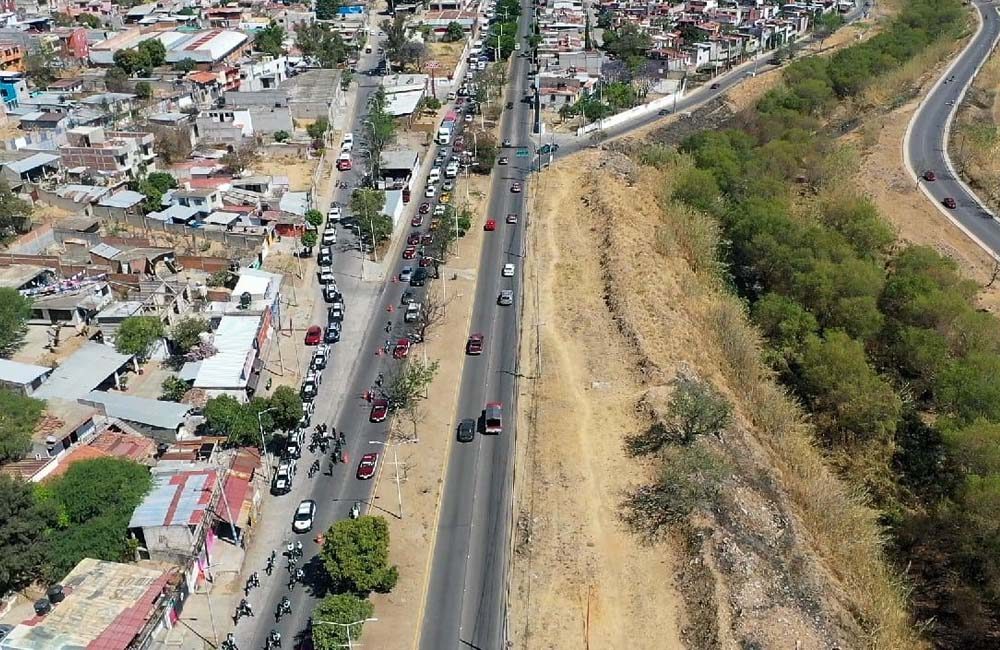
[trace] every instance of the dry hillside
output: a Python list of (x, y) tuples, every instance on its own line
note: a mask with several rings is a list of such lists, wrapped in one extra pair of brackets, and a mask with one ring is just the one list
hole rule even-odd
[[(705, 265), (716, 235), (706, 222), (662, 200), (677, 169), (641, 167), (619, 153), (590, 151), (559, 163), (533, 181), (534, 202), (527, 267), (522, 368), (533, 369), (537, 380), (523, 384), (517, 491), (518, 516), (511, 625), (514, 648), (810, 648), (919, 647), (911, 632), (900, 591), (883, 563), (873, 513), (857, 504), (825, 467), (798, 412), (760, 362), (760, 347), (737, 302), (719, 290)], [(621, 518), (625, 495), (653, 478), (662, 460), (630, 458), (624, 447), (627, 438), (656, 424), (677, 375), (697, 377), (714, 384), (734, 405), (738, 424), (717, 439), (701, 441), (723, 471), (711, 504), (663, 536), (648, 538), (626, 527)]]

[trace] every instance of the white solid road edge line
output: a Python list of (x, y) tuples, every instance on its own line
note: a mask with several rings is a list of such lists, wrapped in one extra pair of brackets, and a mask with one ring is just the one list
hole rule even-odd
[[(985, 25), (977, 4), (973, 5), (976, 9), (975, 13), (978, 24), (977, 30), (960, 54), (955, 57), (944, 72), (920, 101), (917, 109), (907, 126), (902, 143), (904, 165), (918, 187), (937, 210), (979, 247), (995, 260), (1000, 260), (1000, 256), (980, 239), (938, 202), (914, 169), (909, 153), (909, 144), (911, 139), (913, 126), (920, 116), (928, 101), (947, 77), (951, 71), (975, 44)], [(968, 194), (976, 198), (982, 208), (995, 220), (996, 216), (958, 174), (950, 158), (948, 151), (952, 121), (967, 91), (994, 50), (1000, 37), (1000, 30), (994, 39), (989, 51), (977, 65), (973, 73), (961, 91), (947, 118), (942, 146), (942, 154), (949, 171)], [(994, 8), (1000, 18), (1000, 10)]]

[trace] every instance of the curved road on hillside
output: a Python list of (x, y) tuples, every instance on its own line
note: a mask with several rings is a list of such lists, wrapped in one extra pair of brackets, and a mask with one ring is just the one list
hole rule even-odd
[[(993, 2), (978, 0), (972, 2), (982, 20), (979, 31), (927, 95), (910, 124), (903, 145), (907, 164), (915, 178), (930, 170), (936, 174), (936, 181), (928, 182), (921, 178), (918, 182), (925, 193), (952, 222), (983, 247), (996, 254), (1000, 254), (1000, 225), (971, 189), (960, 179), (947, 155), (947, 141), (952, 119), (968, 87), (991, 53), (1000, 34), (1000, 17)], [(955, 199), (956, 207), (950, 210), (943, 206), (944, 199), (949, 197)]]

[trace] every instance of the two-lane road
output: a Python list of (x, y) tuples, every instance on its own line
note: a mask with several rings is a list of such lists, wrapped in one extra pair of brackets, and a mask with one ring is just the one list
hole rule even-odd
[[(907, 165), (914, 174), (915, 180), (929, 170), (934, 172), (936, 180), (929, 182), (922, 179), (916, 180), (933, 202), (960, 228), (982, 246), (996, 254), (1000, 254), (1000, 226), (967, 185), (961, 181), (946, 153), (951, 121), (969, 85), (991, 53), (1000, 35), (1000, 16), (994, 3), (986, 0), (975, 0), (973, 4), (981, 20), (979, 30), (925, 98), (909, 126), (903, 146)], [(949, 197), (955, 200), (957, 206), (953, 209), (942, 208), (944, 199)]]

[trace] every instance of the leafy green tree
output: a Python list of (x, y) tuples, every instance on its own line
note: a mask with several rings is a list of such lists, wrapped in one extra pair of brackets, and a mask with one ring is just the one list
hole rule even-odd
[(222, 157), (221, 162), (231, 174), (240, 174), (244, 171), (252, 167), (257, 161), (259, 152), (255, 143), (251, 142), (235, 149), (229, 152)]
[(174, 70), (181, 72), (191, 72), (197, 67), (197, 63), (191, 58), (187, 57), (173, 64)]
[(314, 247), (318, 241), (318, 237), (315, 231), (308, 231), (303, 232), (300, 238), (300, 242), (305, 248), (310, 249)]
[(501, 60), (507, 60), (513, 52), (518, 42), (517, 35), (517, 22), (498, 22), (491, 26), (487, 41), (491, 47), (499, 46), (499, 56)]
[(152, 66), (147, 52), (136, 48), (129, 48), (116, 51), (113, 56), (114, 65), (125, 73), (129, 77), (136, 74), (147, 76)]
[(327, 119), (321, 117), (311, 124), (308, 125), (306, 129), (309, 136), (313, 139), (322, 139), (330, 127)]
[(147, 359), (157, 341), (165, 336), (165, 329), (161, 320), (155, 316), (131, 316), (122, 321), (115, 335), (115, 347), (120, 353), (135, 355), (141, 360)]
[(286, 35), (284, 30), (279, 24), (272, 22), (269, 26), (256, 32), (254, 40), (254, 46), (257, 50), (275, 57), (280, 56), (284, 54), (283, 42)]
[(719, 436), (732, 425), (732, 406), (712, 385), (694, 378), (680, 377), (674, 381), (674, 390), (662, 421), (656, 423), (646, 431), (630, 438), (627, 443), (632, 454), (646, 454), (660, 451), (664, 447), (671, 444), (689, 445), (700, 437), (708, 435)]
[(846, 446), (873, 441), (884, 441), (893, 435), (902, 410), (902, 404), (890, 385), (869, 365), (862, 345), (842, 331), (833, 330), (826, 333), (825, 337), (809, 336), (805, 342), (800, 360), (799, 391), (807, 400), (814, 414), (818, 426), (829, 443)]
[(388, 399), (395, 409), (405, 409), (413, 402), (423, 397), (427, 389), (432, 382), (439, 368), (439, 361), (424, 361), (412, 358), (397, 368), (387, 383), (387, 391)]
[(46, 558), (45, 533), (49, 523), (43, 510), (35, 501), (32, 485), (7, 475), (0, 475), (0, 592), (6, 594), (29, 585), (38, 574)]
[(755, 322), (774, 347), (779, 350), (796, 351), (801, 347), (807, 337), (818, 332), (819, 324), (812, 314), (791, 298), (772, 292), (766, 294), (753, 305), (752, 315)]
[(323, 213), (315, 209), (311, 209), (306, 211), (304, 217), (307, 223), (308, 223), (314, 227), (317, 228), (323, 224), (324, 218)]
[(389, 528), (383, 517), (362, 516), (356, 519), (347, 519), (336, 522), (326, 533), (320, 555), (326, 569), (337, 591), (352, 593), (364, 597), (372, 592), (389, 593), (398, 581), (398, 568), (388, 564)]
[(289, 386), (279, 386), (272, 394), (268, 400), (267, 408), (273, 408), (269, 415), (275, 427), (287, 431), (291, 431), (295, 429), (303, 414), (303, 404), (299, 393), (293, 388)]
[(138, 51), (144, 55), (150, 67), (157, 67), (165, 64), (166, 49), (163, 43), (158, 38), (150, 38), (141, 42), (138, 46)]
[(336, 19), (339, 10), (343, 4), (341, 0), (317, 0), (315, 4), (316, 19), (326, 21)]
[(8, 359), (23, 345), (27, 330), (27, 321), (31, 314), (31, 299), (23, 296), (15, 289), (3, 286), (0, 290), (0, 358)]
[(105, 88), (110, 92), (127, 92), (130, 87), (128, 81), (130, 75), (121, 68), (116, 66), (110, 68), (105, 72), (104, 79)]
[(53, 64), (56, 58), (53, 46), (47, 42), (41, 41), (37, 49), (26, 54), (24, 62), (26, 76), (38, 87), (42, 88), (46, 87), (56, 79), (55, 71)]
[[(349, 639), (355, 643), (362, 637), (363, 621), (372, 617), (375, 608), (370, 601), (351, 594), (335, 594), (327, 596), (317, 604), (312, 613), (312, 641), (316, 650), (333, 650), (346, 647)], [(347, 625), (350, 625), (350, 637), (348, 637)], [(331, 625), (325, 623), (336, 623), (340, 625)]]
[(141, 81), (136, 83), (134, 88), (134, 92), (139, 99), (148, 99), (152, 97), (153, 92), (151, 84), (145, 81)]
[(30, 449), (32, 435), (44, 411), (45, 405), (43, 401), (28, 397), (6, 389), (0, 389), (0, 455), (0, 464), (18, 460)]
[(934, 392), (940, 409), (961, 423), (971, 422), (978, 418), (984, 418), (991, 421), (1000, 421), (1000, 383), (995, 380), (1000, 370), (1000, 356), (982, 353), (974, 353), (963, 359), (953, 361), (941, 371), (935, 382)]
[(147, 174), (146, 179), (151, 185), (158, 189), (161, 193), (165, 193), (171, 189), (177, 188), (178, 184), (175, 178), (170, 174), (166, 172), (152, 172)]
[(447, 24), (445, 35), (441, 39), (447, 42), (455, 42), (463, 40), (465, 37), (465, 33), (461, 24), (455, 21), (453, 21)]
[(644, 57), (652, 45), (651, 36), (635, 24), (629, 22), (614, 30), (605, 30), (602, 37), (605, 50), (613, 56), (621, 60), (625, 60), (631, 57)]
[(691, 168), (680, 173), (673, 186), (673, 198), (683, 202), (697, 209), (712, 214), (719, 205), (720, 197), (720, 189), (711, 171), (705, 169)]
[(101, 27), (100, 19), (95, 15), (87, 13), (81, 13), (76, 18), (77, 22), (83, 26), (93, 29), (97, 29)]
[(161, 394), (158, 399), (162, 401), (180, 402), (186, 393), (191, 389), (191, 385), (176, 375), (170, 375), (164, 379), (161, 385)]
[(359, 218), (367, 221), (375, 215), (381, 214), (386, 202), (386, 196), (384, 191), (370, 188), (358, 188), (353, 191), (350, 202), (350, 206), (351, 212)]
[(347, 60), (348, 50), (339, 33), (325, 24), (316, 22), (309, 24), (301, 23), (296, 28), (296, 45), (302, 52), (304, 56), (313, 58), (321, 68), (334, 68)]
[(273, 137), (275, 141), (281, 143), (289, 140), (291, 136), (288, 131), (282, 130), (274, 132)]
[(227, 270), (221, 270), (215, 272), (209, 276), (206, 282), (207, 286), (212, 287), (225, 287), (230, 289), (234, 288), (238, 279), (238, 275), (231, 271)]
[[(245, 446), (258, 446), (261, 426), (258, 422), (257, 413), (263, 411), (266, 407), (258, 409), (251, 405), (241, 403), (234, 397), (227, 395), (222, 395), (208, 400), (204, 410), (207, 427), (215, 433), (226, 436), (231, 444)], [(263, 414), (261, 421), (264, 426), (265, 431), (273, 430), (273, 422), (270, 418), (271, 413)]]
[(402, 49), (408, 41), (405, 15), (399, 13), (394, 16), (392, 20), (385, 20), (381, 22), (381, 27), (386, 36), (385, 43), (385, 51), (388, 58), (392, 61), (399, 61), (399, 56)]
[(210, 325), (205, 319), (195, 316), (189, 316), (177, 322), (171, 330), (170, 335), (171, 340), (176, 350), (181, 354), (185, 354), (200, 343), (200, 334), (210, 331)]
[(63, 528), (51, 531), (48, 540), (48, 558), (46, 574), (51, 581), (65, 576), (84, 556), (115, 562), (131, 559), (132, 546), (127, 537), (127, 526), (133, 512), (152, 487), (152, 479), (147, 468), (134, 462), (116, 458), (100, 458), (72, 463), (63, 475), (50, 483), (50, 504), (58, 509), (58, 521), (65, 523)]
[(8, 183), (5, 179), (0, 179), (0, 237), (6, 239), (16, 233), (18, 229), (28, 223), (32, 210), (31, 204), (19, 198), (12, 192)]

